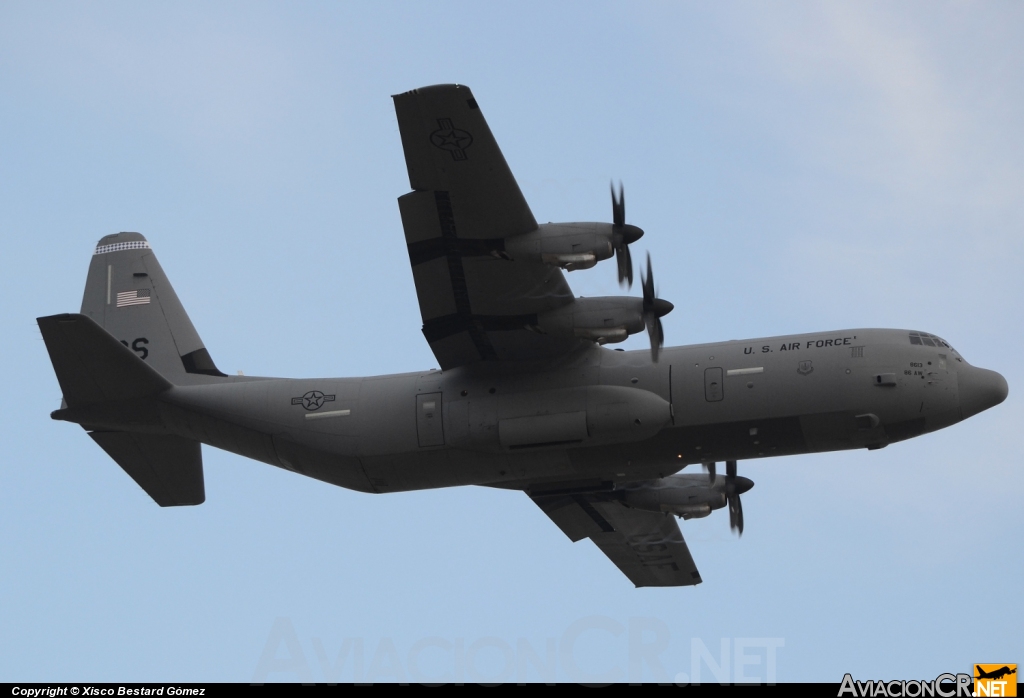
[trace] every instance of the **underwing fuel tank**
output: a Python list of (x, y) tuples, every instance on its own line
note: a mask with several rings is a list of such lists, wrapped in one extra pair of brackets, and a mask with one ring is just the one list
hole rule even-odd
[(584, 387), (459, 399), (448, 403), (445, 418), (446, 441), (454, 447), (495, 452), (551, 447), (564, 447), (578, 444), (589, 446), (637, 441), (650, 438), (668, 424), (671, 418), (670, 404), (654, 393), (642, 389), (614, 386), (588, 386)]

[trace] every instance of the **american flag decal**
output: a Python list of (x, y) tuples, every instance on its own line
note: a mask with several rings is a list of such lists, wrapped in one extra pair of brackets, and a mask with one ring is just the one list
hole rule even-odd
[(151, 289), (138, 289), (138, 290), (119, 292), (116, 297), (116, 308), (146, 304), (151, 302)]

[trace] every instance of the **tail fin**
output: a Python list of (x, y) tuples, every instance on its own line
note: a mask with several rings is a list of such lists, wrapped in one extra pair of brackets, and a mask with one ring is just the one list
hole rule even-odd
[(214, 381), (225, 375), (217, 370), (143, 235), (136, 233), (122, 233), (101, 238), (92, 258), (80, 315), (67, 314), (37, 319), (64, 396), (64, 406), (51, 416), (81, 424), (96, 443), (161, 506), (197, 505), (206, 500), (200, 443), (183, 437), (161, 432), (162, 427), (154, 398), (172, 387)]
[(171, 383), (181, 385), (211, 382), (212, 377), (225, 377), (214, 364), (144, 236), (134, 232), (123, 232), (102, 238), (96, 247), (88, 273), (81, 311), (141, 358)]

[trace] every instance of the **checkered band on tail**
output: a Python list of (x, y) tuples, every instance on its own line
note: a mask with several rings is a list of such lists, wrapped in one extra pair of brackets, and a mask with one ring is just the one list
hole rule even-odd
[(94, 251), (94, 255), (104, 254), (118, 251), (136, 249), (149, 249), (150, 247), (147, 241), (143, 240), (135, 240), (133, 241), (122, 242), (104, 245), (98, 245)]

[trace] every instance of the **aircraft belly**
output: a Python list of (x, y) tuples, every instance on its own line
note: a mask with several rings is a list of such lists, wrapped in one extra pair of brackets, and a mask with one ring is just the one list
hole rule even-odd
[(375, 492), (392, 492), (471, 485), (508, 486), (519, 487), (516, 483), (538, 481), (546, 479), (566, 480), (580, 478), (581, 472), (565, 449), (545, 449), (524, 453), (489, 453), (452, 448), (424, 452), (360, 457)]
[(277, 466), (282, 465), (275, 450), (271, 435), (263, 431), (239, 424), (235, 421), (221, 418), (169, 403), (161, 403), (161, 417), (170, 430), (175, 434), (249, 458)]
[(808, 449), (798, 417), (785, 417), (748, 420), (665, 429), (651, 439), (633, 444), (625, 444), (595, 448), (576, 448), (568, 452), (577, 474), (619, 480), (634, 478), (641, 473), (646, 477), (662, 477), (672, 474), (689, 464), (711, 461), (735, 460), (803, 453)]
[(359, 491), (370, 492), (378, 491), (368, 476), (359, 458), (341, 455), (328, 449), (319, 449), (292, 441), (282, 436), (274, 436), (273, 442), (282, 466), (297, 473), (335, 485)]

